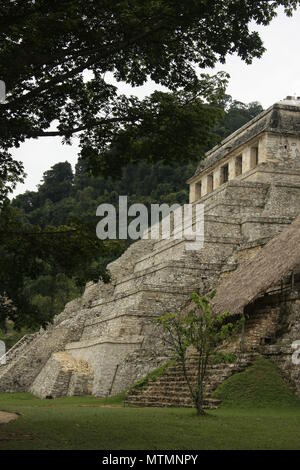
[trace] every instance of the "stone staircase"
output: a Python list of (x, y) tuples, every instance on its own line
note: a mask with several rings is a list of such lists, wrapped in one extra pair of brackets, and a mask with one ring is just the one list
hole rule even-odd
[[(237, 361), (231, 362), (209, 363), (204, 388), (205, 408), (216, 408), (221, 402), (213, 397), (213, 393), (220, 384), (234, 374), (242, 371), (251, 364), (258, 354), (263, 355), (274, 361), (281, 371), (283, 375), (299, 394), (300, 373), (298, 367), (292, 364), (291, 357), (293, 350), (291, 345), (298, 337), (300, 322), (300, 310), (299, 305), (300, 287), (297, 283), (298, 290), (291, 290), (285, 294), (285, 321), (289, 324), (282, 325), (282, 310), (280, 306), (280, 299), (283, 299), (282, 294), (278, 293), (276, 289), (257, 299), (255, 305), (250, 305), (246, 312), (246, 321), (243, 334), (239, 334), (236, 338), (223, 344), (222, 351), (236, 355)], [(180, 363), (175, 363), (166, 369), (163, 375), (156, 380), (149, 380), (148, 384), (140, 388), (136, 387), (129, 390), (125, 402), (126, 406), (169, 407), (192, 407), (193, 403), (191, 399), (189, 389), (184, 376), (182, 367)], [(188, 361), (187, 369), (191, 382), (195, 384), (197, 357), (192, 353)]]
[[(202, 199), (205, 206), (205, 234), (204, 247), (201, 251), (189, 252), (185, 250), (185, 240), (140, 240), (132, 244), (123, 255), (108, 266), (111, 274), (110, 284), (89, 283), (82, 298), (70, 303), (46, 330), (16, 354), (9, 364), (0, 369), (0, 391), (9, 391), (34, 389), (36, 395), (41, 396), (49, 393), (42, 387), (43, 370), (60, 379), (64, 375), (63, 384), (71, 384), (68, 373), (64, 369), (60, 377), (61, 364), (52, 357), (53, 353), (66, 352), (73, 357), (87, 362), (93, 371), (93, 385), (83, 385), (69, 386), (68, 393), (74, 392), (75, 388), (86, 390), (91, 388), (91, 393), (96, 396), (105, 396), (119, 393), (165, 362), (169, 356), (159, 329), (152, 319), (168, 311), (178, 311), (195, 290), (202, 295), (216, 287), (220, 277), (235, 269), (241, 261), (247, 259), (277, 233), (285, 229), (291, 221), (290, 200), (293, 196), (293, 208), (300, 205), (300, 187), (281, 183), (275, 184), (238, 180), (227, 183)], [(222, 372), (235, 370), (236, 365), (215, 368), (215, 375), (222, 381)], [(165, 384), (165, 395), (157, 395), (162, 403), (171, 397)], [(75, 379), (79, 385), (83, 379), (81, 375)], [(276, 202), (269, 203), (270, 197)], [(49, 381), (49, 389), (53, 388)]]
[[(167, 368), (167, 369), (161, 377), (154, 381), (149, 381), (148, 385), (141, 388), (134, 388), (129, 391), (125, 401), (125, 405), (130, 406), (155, 407), (194, 407), (190, 394), (189, 389), (184, 376), (182, 367), (180, 363), (176, 363)], [(205, 408), (214, 409), (220, 404), (220, 400), (213, 398), (212, 395), (214, 391), (221, 383), (234, 374), (242, 371), (252, 363), (255, 353), (240, 353), (236, 361), (231, 363), (223, 362), (216, 364), (211, 363), (208, 367), (207, 374), (204, 386), (204, 394), (205, 398), (204, 402)], [(195, 355), (191, 355), (188, 361), (187, 366), (188, 375), (192, 384), (196, 384), (197, 374), (196, 370), (197, 358)]]
[(26, 350), (27, 346), (35, 339), (36, 335), (37, 334), (28, 334), (26, 335), (25, 335), (8, 350), (4, 355), (0, 357), (0, 370), (5, 368), (4, 367), (8, 364), (9, 364), (13, 361)]
[[(0, 368), (0, 390), (3, 392), (18, 392), (29, 391), (32, 383), (46, 364), (53, 352), (63, 351), (65, 346), (68, 342), (77, 340), (81, 336), (83, 325), (85, 318), (85, 311), (76, 312), (72, 309), (77, 307), (75, 300), (65, 306), (65, 312), (59, 315), (54, 324), (48, 325), (47, 328), (25, 338), (10, 351), (7, 363)], [(66, 319), (64, 317), (67, 312)]]

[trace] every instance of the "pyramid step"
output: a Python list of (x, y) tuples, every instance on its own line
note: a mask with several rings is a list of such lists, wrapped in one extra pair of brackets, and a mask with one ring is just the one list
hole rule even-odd
[[(134, 389), (130, 391), (125, 401), (128, 406), (158, 406), (162, 407), (173, 406), (193, 406), (188, 384), (185, 378), (181, 364), (176, 363), (168, 368), (161, 377), (154, 381), (150, 381), (146, 386), (140, 389)], [(212, 407), (218, 406), (219, 401), (211, 398), (212, 392), (223, 382), (232, 375), (245, 369), (252, 362), (254, 355), (251, 353), (243, 353), (236, 363), (226, 363), (210, 364), (207, 369), (207, 374), (203, 386), (204, 392), (207, 402), (207, 406)], [(188, 362), (187, 369), (190, 382), (194, 388), (197, 384), (197, 362), (195, 353), (190, 355)]]

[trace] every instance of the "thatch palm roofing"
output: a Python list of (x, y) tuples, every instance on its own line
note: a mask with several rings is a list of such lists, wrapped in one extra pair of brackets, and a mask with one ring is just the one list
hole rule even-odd
[(238, 314), (243, 312), (244, 307), (253, 301), (262, 294), (272, 287), (278, 285), (280, 281), (294, 271), (300, 264), (300, 217), (297, 217), (293, 223), (285, 230), (268, 243), (250, 260), (243, 263), (230, 275), (222, 281), (217, 289), (216, 294), (212, 302), (212, 307), (214, 312), (219, 313), (227, 311), (232, 314)]

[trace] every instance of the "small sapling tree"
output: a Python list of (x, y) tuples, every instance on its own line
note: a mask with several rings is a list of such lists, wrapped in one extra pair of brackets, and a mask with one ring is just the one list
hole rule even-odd
[[(217, 314), (213, 314), (211, 308), (211, 297), (202, 297), (195, 293), (192, 296), (192, 305), (177, 313), (167, 313), (159, 317), (158, 321), (166, 332), (165, 339), (174, 355), (175, 359), (179, 360), (182, 366), (185, 379), (187, 383), (192, 400), (199, 416), (204, 415), (204, 386), (206, 377), (208, 362), (216, 347), (222, 343), (231, 336), (235, 335), (241, 327), (244, 321), (243, 317), (235, 323), (230, 322), (230, 313)], [(190, 373), (188, 365), (188, 352), (192, 347), (195, 352), (197, 360), (196, 363), (196, 381), (195, 374)]]

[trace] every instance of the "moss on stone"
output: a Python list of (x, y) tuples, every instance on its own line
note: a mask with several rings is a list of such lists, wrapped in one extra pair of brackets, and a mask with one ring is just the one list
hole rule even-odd
[(226, 406), (237, 407), (273, 407), (300, 406), (300, 400), (295, 394), (292, 388), (285, 381), (276, 365), (269, 360), (263, 357), (258, 357), (252, 366), (241, 372), (233, 375), (221, 384), (214, 393), (212, 397), (222, 399), (222, 404)]

